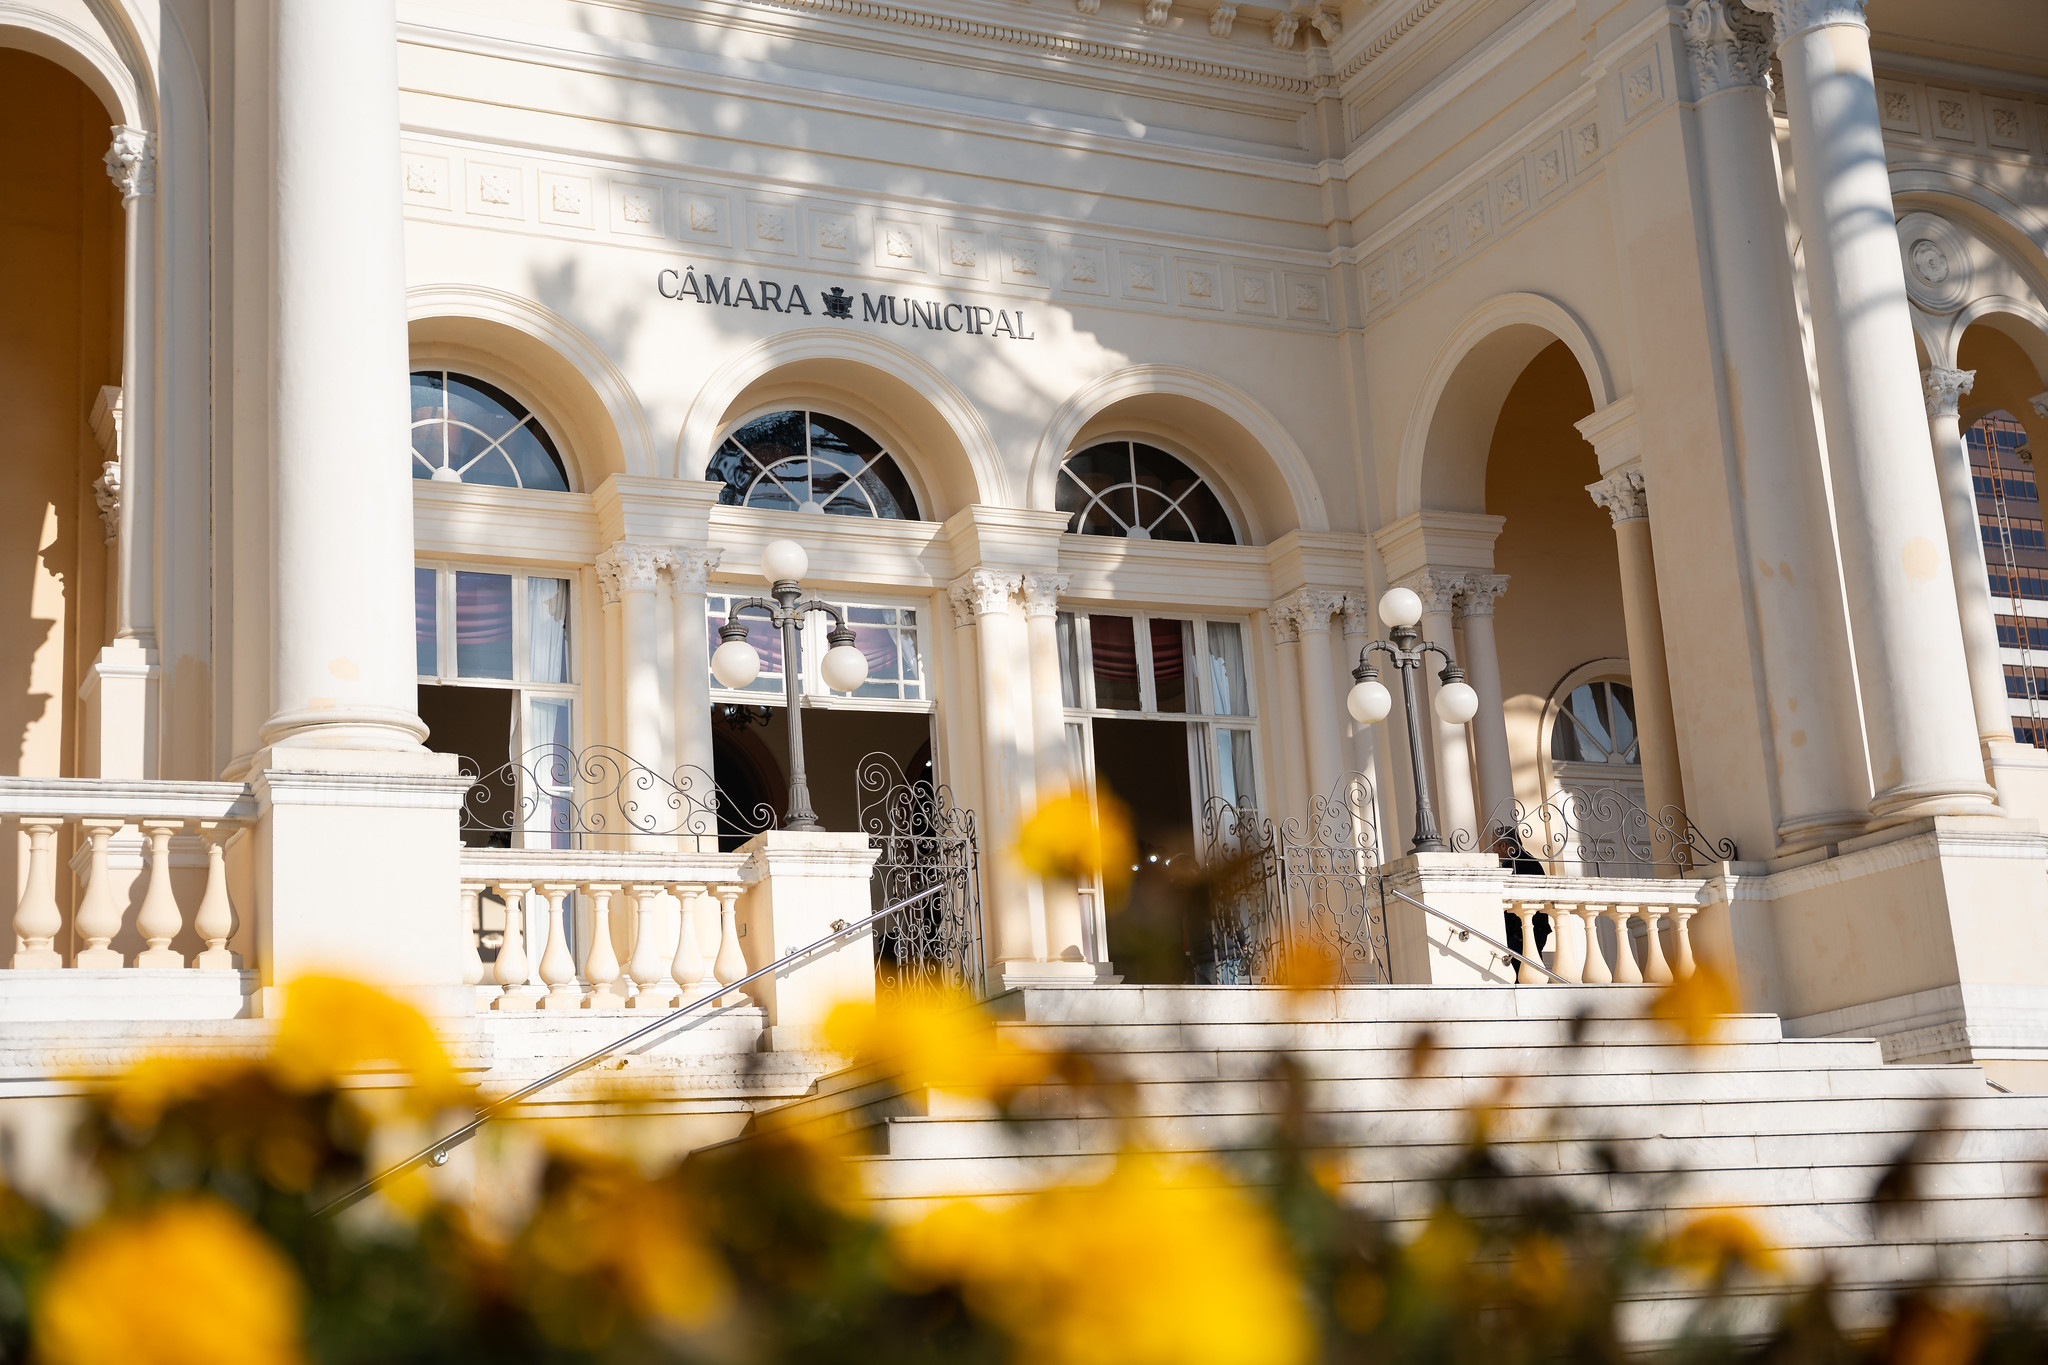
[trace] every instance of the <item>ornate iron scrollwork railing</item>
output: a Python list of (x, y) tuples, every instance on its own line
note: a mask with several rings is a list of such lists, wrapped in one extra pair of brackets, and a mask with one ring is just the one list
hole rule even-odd
[(873, 873), (874, 900), (877, 907), (909, 899), (937, 886), (945, 889), (876, 927), (875, 941), (878, 988), (885, 991), (936, 990), (970, 993), (975, 999), (987, 995), (977, 823), (974, 812), (956, 805), (949, 787), (907, 777), (893, 756), (877, 752), (864, 756), (856, 770), (858, 826), (879, 854)]
[(749, 837), (774, 826), (774, 811), (764, 803), (749, 809), (725, 798), (708, 772), (687, 765), (666, 776), (609, 745), (576, 750), (562, 745), (545, 745), (484, 775), (465, 770), (472, 782), (465, 795), (461, 825), (465, 841), (505, 847), (618, 848), (629, 838), (652, 836), (691, 837), (708, 841)]
[(1510, 858), (1532, 858), (1554, 874), (1621, 877), (1655, 875), (1674, 868), (1682, 874), (1738, 858), (1733, 840), (1715, 840), (1703, 834), (1678, 807), (1669, 805), (1653, 813), (1623, 788), (1573, 783), (1548, 800), (1531, 806), (1516, 800), (1499, 805), (1480, 824), (1487, 833), (1483, 840), (1470, 831), (1456, 831), (1450, 840), (1456, 850), (1492, 852)]

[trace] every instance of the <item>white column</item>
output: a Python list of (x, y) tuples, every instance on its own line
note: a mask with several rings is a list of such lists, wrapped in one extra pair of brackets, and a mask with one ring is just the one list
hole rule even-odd
[(1022, 969), (1045, 960), (1046, 928), (1033, 912), (1026, 874), (1016, 862), (1012, 848), (1031, 793), (1031, 777), (1020, 768), (1015, 730), (1019, 723), (1012, 704), (1008, 664), (1010, 657), (1010, 602), (1021, 589), (1021, 576), (977, 568), (952, 583), (948, 590), (958, 627), (973, 627), (979, 692), (985, 815), (983, 850), (988, 874), (984, 880), (988, 918), (985, 928), (992, 977), (1000, 977), (1011, 963)]
[[(260, 731), (263, 743), (415, 751), (426, 730), (417, 717), (413, 628), (413, 538), (404, 247), (398, 147), (397, 38), (393, 0), (277, 0), (273, 7), (274, 258), (269, 277), (272, 300), (270, 403), (273, 575), (273, 715)], [(124, 529), (125, 553), (139, 557), (149, 495), (131, 483), (135, 512)], [(152, 405), (131, 392), (125, 421), (134, 429)]]
[[(1448, 843), (1454, 831), (1463, 830), (1477, 834), (1477, 816), (1470, 747), (1466, 725), (1448, 725), (1435, 715), (1433, 701), (1439, 686), (1438, 675), (1444, 665), (1434, 654), (1427, 656), (1418, 677), (1418, 703), (1428, 708), (1426, 725), (1434, 736), (1437, 815), (1442, 835)], [(1419, 629), (1423, 638), (1456, 658), (1453, 611), (1461, 574), (1426, 569), (1402, 581), (1401, 585), (1418, 593), (1424, 606)]]
[(1344, 771), (1339, 706), (1334, 683), (1335, 665), (1331, 636), (1331, 618), (1343, 608), (1343, 595), (1336, 591), (1304, 587), (1271, 607), (1274, 617), (1287, 616), (1299, 638), (1299, 680), (1310, 799), (1335, 793)]
[(1635, 700), (1638, 747), (1644, 779), (1645, 803), (1655, 825), (1669, 809), (1683, 810), (1684, 802), (1673, 709), (1643, 477), (1639, 466), (1630, 466), (1587, 488), (1594, 500), (1609, 512), (1616, 534), (1630, 672), (1630, 686)]
[(156, 313), (158, 210), (155, 182), (155, 137), (145, 129), (115, 124), (104, 163), (123, 200), (125, 220), (120, 442), (120, 530), (118, 538), (119, 584), (115, 636), (154, 650), (154, 566), (157, 444), (156, 379), (157, 330)]
[[(715, 773), (710, 705), (709, 643), (705, 601), (708, 572), (719, 565), (723, 550), (675, 550), (669, 565), (674, 646), (674, 726), (677, 781), (691, 800), (709, 803), (715, 799)], [(709, 839), (700, 846), (703, 851), (716, 851), (716, 825), (709, 806), (697, 808)]]
[(1774, 16), (1799, 193), (1798, 210), (1829, 455), (1869, 754), (1876, 790), (1869, 806), (1875, 825), (1943, 814), (1991, 813), (1995, 808), (1981, 758), (1938, 485), (1919, 392), (1918, 367), (1872, 71), (1864, 0), (1746, 0)]
[[(1030, 574), (1022, 577), (1031, 688), (1031, 713), (1036, 798), (1041, 804), (1067, 792), (1070, 786), (1057, 631), (1058, 598), (1071, 585), (1068, 577), (1055, 574)], [(1087, 960), (1085, 932), (1078, 889), (1072, 882), (1047, 880), (1044, 886), (1047, 960), (1079, 963)]]
[(1954, 588), (1979, 741), (2012, 741), (2013, 735), (1997, 631), (1995, 607), (1991, 598), (1974, 482), (1959, 420), (1959, 400), (1973, 387), (1975, 371), (1935, 368), (1923, 372), (1923, 390), (1947, 533)]
[(1479, 831), (1484, 848), (1493, 828), (1513, 821), (1514, 788), (1505, 722), (1504, 701), (1493, 624), (1494, 605), (1507, 588), (1507, 576), (1476, 573), (1464, 576), (1456, 597), (1457, 619), (1462, 628), (1466, 657), (1461, 661), (1478, 698), (1478, 710), (1471, 724), (1478, 780), (1478, 809), (1487, 828)]
[(1723, 373), (1726, 381), (1759, 650), (1769, 710), (1778, 802), (1776, 837), (1781, 853), (1827, 844), (1863, 831), (1869, 794), (1858, 705), (1820, 442), (1797, 308), (1791, 257), (1785, 243), (1780, 167), (1768, 89), (1770, 23), (1735, 0), (1694, 0), (1688, 18), (1687, 40), (1699, 96), (1697, 115)]
[[(1362, 594), (1348, 595), (1340, 614), (1342, 625), (1342, 653), (1337, 661), (1340, 675), (1337, 684), (1341, 692), (1347, 693), (1352, 684), (1350, 675), (1367, 643), (1374, 638), (1375, 622), (1371, 605)], [(1355, 770), (1369, 777), (1378, 788), (1380, 780), (1375, 728), (1352, 721), (1350, 762)]]
[[(1269, 814), (1278, 820), (1294, 817), (1305, 819), (1313, 786), (1313, 774), (1305, 765), (1306, 752), (1310, 745), (1305, 717), (1290, 702), (1302, 694), (1301, 634), (1295, 614), (1276, 607), (1267, 612), (1275, 646), (1276, 688), (1272, 709), (1278, 713), (1271, 741), (1275, 754), (1283, 760), (1274, 764), (1268, 783)], [(1293, 787), (1296, 778), (1311, 791), (1302, 791)]]
[(668, 565), (672, 553), (665, 548), (620, 541), (599, 557), (596, 570), (615, 584), (621, 605), (621, 655), (622, 747), (629, 759), (658, 773), (663, 768), (661, 698), (658, 647), (659, 622), (656, 597), (661, 570)]

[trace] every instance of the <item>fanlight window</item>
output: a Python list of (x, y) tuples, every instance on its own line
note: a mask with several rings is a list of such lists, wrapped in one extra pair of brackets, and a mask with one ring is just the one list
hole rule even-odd
[(1115, 536), (1129, 539), (1234, 544), (1240, 542), (1224, 505), (1206, 481), (1181, 460), (1155, 447), (1128, 440), (1096, 445), (1067, 457), (1058, 480), (1056, 508), (1073, 514), (1067, 529), (1072, 534)]
[(1551, 756), (1554, 761), (1587, 764), (1640, 765), (1632, 688), (1626, 683), (1602, 680), (1584, 684), (1573, 690), (1554, 722), (1551, 738)]
[(553, 440), (530, 410), (502, 390), (482, 380), (444, 370), (418, 371), (411, 376), (413, 475), (418, 479), (565, 492), (570, 488), (565, 466)]
[(917, 500), (895, 459), (873, 438), (850, 422), (820, 412), (791, 410), (760, 417), (735, 430), (721, 444), (706, 474), (724, 485), (719, 499), (724, 505), (894, 520), (919, 520)]

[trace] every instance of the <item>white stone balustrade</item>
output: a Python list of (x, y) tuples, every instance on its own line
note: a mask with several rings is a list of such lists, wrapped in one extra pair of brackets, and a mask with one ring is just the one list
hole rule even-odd
[[(1517, 877), (1509, 879), (1507, 908), (1522, 923), (1524, 948), (1534, 944), (1532, 926), (1537, 913), (1550, 916), (1551, 970), (1572, 984), (1664, 984), (1693, 975), (1697, 965), (1691, 941), (1691, 920), (1701, 911), (1702, 882), (1688, 880), (1555, 877)], [(1523, 964), (1518, 979), (1522, 984), (1540, 984), (1550, 979)], [(1605, 921), (1611, 943), (1603, 941), (1599, 927)], [(1644, 925), (1640, 935), (1631, 926), (1637, 921)]]
[[(249, 788), (241, 784), (66, 779), (0, 778), (0, 814), (16, 825), (21, 891), (13, 912), (6, 965), (13, 971), (197, 970), (230, 971), (246, 966), (232, 946), (240, 920), (231, 892), (227, 853), (257, 814)], [(67, 879), (59, 865), (66, 846), (70, 848)]]

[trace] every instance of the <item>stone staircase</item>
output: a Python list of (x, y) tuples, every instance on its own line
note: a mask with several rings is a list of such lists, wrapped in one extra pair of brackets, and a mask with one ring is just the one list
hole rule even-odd
[[(1131, 1084), (1131, 1127), (1072, 1095), (1044, 1095), (1023, 1123), (1006, 1122), (983, 1105), (935, 1091), (910, 1092), (866, 1069), (826, 1075), (804, 1098), (758, 1115), (750, 1133), (807, 1124), (857, 1137), (866, 1189), (890, 1217), (951, 1196), (1017, 1194), (1052, 1182), (1099, 1178), (1121, 1140), (1157, 1150), (1215, 1150), (1256, 1143), (1269, 1131), (1280, 1094), (1271, 1070), (1284, 1054), (1308, 1076), (1308, 1104), (1340, 1165), (1344, 1195), (1398, 1222), (1417, 1226), (1433, 1200), (1430, 1177), (1453, 1162), (1471, 1129), (1473, 1105), (1491, 1105), (1494, 1152), (1516, 1180), (1549, 1181), (1586, 1207), (1674, 1226), (1698, 1206), (1744, 1206), (1802, 1280), (1832, 1272), (1850, 1317), (1869, 1311), (1887, 1287), (1939, 1271), (1948, 1281), (2000, 1286), (2044, 1278), (2048, 1210), (2039, 1199), (2048, 1151), (2048, 1096), (1998, 1094), (1974, 1065), (1884, 1065), (1874, 1040), (1784, 1038), (1775, 1015), (1730, 1016), (1712, 1045), (1690, 1050), (1642, 1016), (1651, 987), (1352, 988), (1297, 994), (1255, 987), (1027, 988), (994, 1001), (1003, 1029), (1029, 1045), (1083, 1052)], [(1917, 1203), (1883, 1216), (1870, 1200), (1876, 1183), (1916, 1135), (1924, 1132)], [(1676, 1326), (1688, 1295), (1679, 1289), (1641, 1306), (1634, 1329), (1653, 1336)], [(1415, 1038), (1426, 1030), (1435, 1044), (1427, 1071), (1411, 1077)]]

